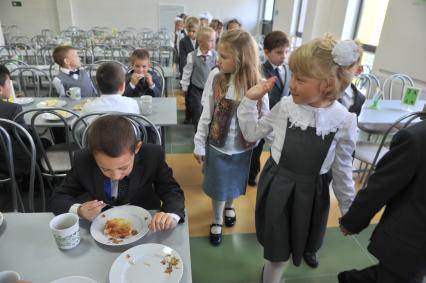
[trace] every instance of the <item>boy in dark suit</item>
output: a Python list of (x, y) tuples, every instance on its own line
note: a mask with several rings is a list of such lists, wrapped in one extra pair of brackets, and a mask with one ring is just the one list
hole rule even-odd
[[(280, 100), (284, 96), (289, 96), (289, 90), (288, 86), (290, 81), (291, 73), (289, 67), (285, 64), (285, 60), (288, 54), (289, 47), (290, 45), (288, 37), (283, 31), (274, 31), (268, 34), (267, 34), (264, 40), (264, 50), (267, 60), (262, 66), (264, 75), (266, 79), (276, 76), (277, 79), (272, 89), (268, 94), (269, 98), (269, 106), (271, 110)], [(257, 147), (253, 150), (250, 168), (248, 183), (251, 186), (256, 186), (256, 178), (260, 170), (260, 156), (263, 150), (263, 146), (266, 140), (261, 139)]]
[[(8, 69), (4, 66), (0, 64), (0, 118), (12, 120), (22, 111), (22, 106), (18, 104), (5, 101), (2, 100), (4, 99), (8, 100), (12, 92), (12, 86), (10, 78), (10, 73)], [(20, 175), (28, 172), (29, 158), (23, 151), (19, 150), (21, 147), (17, 141), (13, 139), (13, 135), (11, 131), (10, 132), (12, 142), (15, 170), (15, 175)], [(4, 173), (8, 174), (8, 168), (6, 162), (4, 162), (5, 158), (3, 150), (0, 149), (0, 160), (3, 160), (0, 163), (0, 173)], [(25, 128), (27, 127), (22, 116), (21, 118), (15, 121)]]
[(132, 97), (139, 97), (145, 95), (149, 95), (155, 97), (159, 97), (162, 95), (161, 90), (161, 83), (159, 78), (154, 72), (150, 70), (152, 66), (150, 61), (149, 52), (144, 49), (137, 49), (133, 51), (130, 59), (132, 66), (132, 71), (127, 75), (126, 80), (126, 87), (123, 96)]
[(385, 210), (370, 239), (368, 250), (379, 260), (379, 264), (360, 270), (353, 270), (339, 273), (338, 278), (340, 283), (374, 282), (383, 283), (421, 283), (426, 273), (426, 161), (426, 153), (424, 149), (426, 145), (426, 120), (398, 132), (393, 139), (389, 151), (378, 163), (374, 174), (370, 177), (366, 189), (359, 191), (350, 209), (340, 220), (340, 228), (345, 235), (358, 233), (368, 226), (372, 218), (382, 207), (386, 206)]
[(89, 128), (88, 137), (89, 148), (74, 152), (73, 167), (61, 185), (54, 190), (51, 200), (52, 211), (56, 214), (68, 212), (75, 213), (84, 219), (91, 221), (108, 205), (118, 205), (129, 203), (148, 209), (160, 209), (153, 217), (150, 227), (153, 231), (169, 229), (175, 227), (177, 223), (184, 221), (184, 195), (179, 185), (173, 177), (172, 171), (165, 162), (165, 156), (161, 146), (150, 144), (143, 144), (137, 139), (134, 127), (127, 118), (116, 115), (110, 115), (97, 118)]
[[(179, 67), (180, 79), (182, 79), (183, 71), (187, 61), (187, 55), (198, 47), (196, 42), (197, 34), (199, 27), (199, 19), (195, 17), (188, 17), (185, 21), (186, 28), (187, 32), (185, 37), (180, 40), (179, 45)], [(189, 101), (185, 95), (185, 117), (184, 124), (191, 124), (192, 120), (191, 107)]]

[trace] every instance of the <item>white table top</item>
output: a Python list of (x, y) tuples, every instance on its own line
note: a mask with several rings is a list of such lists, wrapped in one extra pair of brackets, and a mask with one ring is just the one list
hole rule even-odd
[(76, 247), (67, 251), (62, 251), (58, 249), (49, 227), (49, 222), (53, 217), (53, 213), (4, 213), (5, 221), (0, 227), (0, 270), (13, 270), (19, 273), (21, 277), (34, 283), (46, 283), (59, 278), (76, 275), (89, 277), (100, 283), (108, 283), (109, 271), (115, 259), (123, 252), (131, 247), (145, 243), (160, 243), (175, 249), (183, 259), (184, 273), (180, 283), (192, 283), (188, 222), (180, 224), (174, 229), (155, 233), (150, 232), (140, 240), (127, 246), (117, 247), (105, 246), (94, 241), (90, 234), (90, 227), (89, 222), (80, 220), (80, 229), (81, 243)]
[(379, 104), (380, 106), (380, 110), (371, 109), (368, 107), (372, 105), (372, 100), (366, 100), (360, 114), (358, 118), (358, 123), (361, 125), (374, 125), (378, 126), (383, 125), (390, 125), (400, 118), (404, 116), (413, 112), (421, 111), (426, 103), (426, 100), (419, 100), (415, 106), (409, 110), (403, 108), (405, 107), (401, 105), (401, 100), (381, 100)]
[[(158, 126), (164, 126), (177, 125), (177, 114), (176, 97), (161, 97), (159, 98), (153, 98), (153, 103), (152, 114), (145, 116), (153, 123)], [(37, 103), (44, 100), (51, 99), (58, 99), (67, 101), (67, 104), (63, 107), (70, 109), (72, 109), (74, 105), (84, 103), (88, 98), (84, 98), (78, 101), (70, 99), (66, 97), (55, 98), (49, 97), (44, 98), (34, 98), (34, 102), (30, 104), (22, 106), (24, 110), (36, 107)], [(36, 125), (41, 126), (63, 126), (63, 124), (58, 122), (47, 121), (39, 117), (36, 122)], [(25, 121), (29, 124), (31, 120), (32, 115), (25, 115)], [(132, 98), (139, 102), (140, 98)], [(91, 100), (96, 99), (94, 98), (90, 98)], [(70, 122), (72, 125), (72, 120)]]

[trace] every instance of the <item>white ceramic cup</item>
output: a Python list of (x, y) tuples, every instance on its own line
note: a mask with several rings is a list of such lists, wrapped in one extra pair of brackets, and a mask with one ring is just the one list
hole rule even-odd
[(0, 283), (16, 283), (19, 279), (20, 281), (20, 277), (18, 273), (14, 271), (1, 271), (0, 274)]
[(72, 87), (67, 91), (66, 92), (66, 96), (67, 96), (71, 99), (76, 100), (80, 100), (81, 98), (81, 89), (78, 87)]
[(59, 248), (65, 250), (73, 248), (78, 245), (80, 241), (79, 224), (79, 219), (77, 215), (72, 213), (65, 213), (54, 217), (50, 222), (49, 225), (52, 231), (54, 237)]
[(150, 115), (152, 112), (152, 96), (146, 95), (142, 96), (141, 96), (140, 100), (141, 100), (140, 104), (141, 108), (141, 114), (144, 115)]

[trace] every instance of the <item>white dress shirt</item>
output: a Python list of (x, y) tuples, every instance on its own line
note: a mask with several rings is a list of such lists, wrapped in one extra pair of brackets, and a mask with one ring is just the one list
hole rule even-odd
[[(206, 148), (206, 143), (209, 132), (209, 128), (213, 114), (215, 105), (213, 93), (213, 82), (215, 75), (220, 71), (216, 68), (211, 71), (207, 80), (205, 86), (202, 96), (202, 102), (203, 110), (198, 124), (197, 131), (194, 137), (194, 145), (195, 143), (194, 153), (198, 155), (205, 156)], [(225, 144), (221, 149), (210, 145), (218, 151), (228, 155), (237, 154), (245, 151), (249, 149), (242, 150), (237, 148), (235, 144), (235, 137), (238, 133), (237, 120), (235, 116), (231, 121), (230, 127)], [(236, 95), (234, 86), (232, 82), (233, 78), (231, 75), (231, 82), (225, 97), (229, 99), (236, 100)], [(261, 115), (269, 111), (269, 102), (268, 95), (265, 95), (262, 101)], [(259, 114), (256, 106), (256, 119)]]
[(351, 86), (351, 84), (349, 84), (349, 85), (345, 90), (341, 98), (341, 102), (348, 110), (354, 103), (354, 92)]
[(94, 99), (94, 100), (87, 103), (83, 106), (82, 112), (85, 114), (95, 112), (122, 112), (127, 113), (140, 114), (140, 109), (137, 101), (131, 98), (122, 96), (121, 94), (103, 94), (99, 97)]
[(292, 97), (283, 97), (271, 111), (258, 120), (257, 115), (256, 101), (251, 100), (247, 98), (243, 99), (237, 111), (241, 130), (246, 140), (251, 141), (259, 140), (271, 132), (274, 132), (274, 138), (271, 145), (272, 158), (278, 164), (280, 159), (287, 126), (287, 121), (290, 121), (292, 127), (298, 127), (305, 131), (307, 127), (315, 127), (317, 136), (324, 136), (332, 132), (336, 132), (328, 153), (321, 167), (320, 174), (326, 174), (331, 168), (333, 176), (333, 182), (332, 186), (337, 199), (338, 199), (341, 212), (343, 216), (350, 207), (355, 195), (354, 183), (352, 179), (352, 156), (356, 146), (357, 124), (356, 115), (348, 112), (346, 108), (336, 101), (330, 106), (326, 108), (317, 108), (306, 105), (295, 104)]
[[(182, 87), (182, 90), (186, 92), (187, 91), (191, 81), (191, 78), (193, 70), (193, 63), (194, 65), (193, 58), (193, 52), (197, 52), (196, 54), (197, 58), (198, 56), (202, 56), (203, 54), (200, 49), (201, 48), (197, 48), (196, 50), (189, 53), (188, 52), (187, 58), (187, 62), (183, 70), (182, 78), (180, 82)], [(213, 53), (210, 49), (205, 55), (210, 57), (213, 56)]]
[(284, 66), (280, 65), (281, 66), (277, 66), (273, 64), (269, 61), (269, 62), (275, 71), (276, 68), (278, 68), (279, 76), (280, 74), (280, 79), (283, 84), (285, 83), (285, 75), (286, 75), (285, 73)]

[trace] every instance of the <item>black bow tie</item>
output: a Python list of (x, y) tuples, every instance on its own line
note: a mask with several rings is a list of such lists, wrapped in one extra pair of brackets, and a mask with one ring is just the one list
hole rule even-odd
[(69, 76), (71, 76), (75, 74), (78, 75), (80, 74), (80, 70), (78, 69), (75, 71), (71, 71), (69, 72)]

